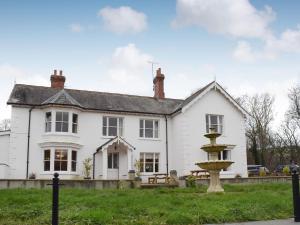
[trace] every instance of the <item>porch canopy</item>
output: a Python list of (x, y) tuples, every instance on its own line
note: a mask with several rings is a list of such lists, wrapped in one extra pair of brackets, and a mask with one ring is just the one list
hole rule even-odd
[(107, 162), (108, 152), (126, 152), (127, 156), (127, 172), (132, 169), (133, 169), (133, 158), (132, 151), (135, 150), (135, 147), (129, 143), (123, 138), (119, 136), (110, 139), (99, 147), (98, 147), (96, 151), (93, 155), (93, 179), (95, 179), (95, 155), (98, 153), (102, 153), (102, 177), (103, 179), (107, 179)]

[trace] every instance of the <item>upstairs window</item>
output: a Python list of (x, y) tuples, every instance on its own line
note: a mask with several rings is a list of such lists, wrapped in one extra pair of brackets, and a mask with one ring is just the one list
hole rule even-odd
[(217, 115), (207, 114), (206, 117), (206, 132), (208, 133), (211, 131), (208, 129), (213, 128), (214, 128), (217, 133), (221, 133), (222, 135), (223, 131), (223, 120), (224, 116), (222, 115)]
[(46, 112), (45, 117), (45, 132), (51, 132), (52, 118), (52, 113), (50, 112)]
[(158, 138), (159, 134), (159, 121), (157, 120), (141, 119), (140, 122), (140, 129), (139, 136), (142, 138)]
[(78, 114), (74, 114), (73, 112), (72, 121), (72, 133), (77, 133), (78, 127)]
[(68, 132), (69, 117), (69, 113), (67, 112), (56, 112), (56, 132)]
[(103, 136), (123, 136), (123, 118), (119, 117), (105, 117), (107, 116), (103, 117), (103, 131), (102, 129)]

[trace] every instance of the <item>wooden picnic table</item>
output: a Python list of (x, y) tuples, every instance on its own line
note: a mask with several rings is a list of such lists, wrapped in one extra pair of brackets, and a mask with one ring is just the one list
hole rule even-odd
[(209, 174), (207, 170), (199, 169), (201, 170), (192, 170), (190, 171), (192, 176), (194, 176), (200, 178), (208, 178), (209, 176)]
[(157, 184), (159, 180), (163, 180), (164, 182), (162, 183), (168, 183), (169, 179), (168, 174), (166, 173), (154, 173), (153, 176), (148, 178), (148, 183), (151, 184)]

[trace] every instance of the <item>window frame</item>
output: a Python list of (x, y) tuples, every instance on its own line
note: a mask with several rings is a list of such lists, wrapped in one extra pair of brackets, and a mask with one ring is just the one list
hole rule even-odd
[[(77, 135), (78, 131), (78, 117), (79, 117), (77, 113), (72, 113), (72, 133), (76, 133)], [(74, 122), (74, 116), (76, 116), (76, 122)], [(74, 129), (75, 128), (77, 129)]]
[[(211, 126), (217, 126), (217, 128), (216, 132), (221, 133), (219, 134), (224, 134), (224, 115), (214, 114), (207, 114), (205, 115), (206, 129), (206, 133), (209, 133), (210, 131), (209, 129), (213, 127)], [(212, 116), (216, 116), (217, 120), (217, 124), (212, 124), (211, 122), (211, 118)]]
[[(58, 133), (69, 133), (70, 117), (70, 112), (68, 111), (55, 111), (55, 132)], [(58, 117), (57, 113), (61, 113), (62, 114), (61, 118), (62, 119), (58, 121), (57, 117)], [(67, 124), (66, 128), (68, 129), (65, 131), (63, 130), (64, 126), (64, 124)], [(60, 129), (58, 131), (57, 126), (58, 123), (62, 124), (60, 125)], [(64, 114), (68, 115), (67, 116), (67, 120), (64, 120)]]
[[(54, 166), (54, 171), (61, 172), (67, 172), (68, 170), (68, 164), (69, 160), (70, 156), (69, 158), (69, 153), (68, 149), (60, 148), (62, 149), (59, 148), (55, 149), (54, 150), (54, 162), (53, 160)], [(55, 169), (57, 161), (58, 163), (59, 161), (59, 168), (61, 169), (57, 170)], [(62, 170), (62, 167), (63, 163), (66, 163), (66, 169), (64, 170)], [(56, 152), (60, 152), (60, 158), (57, 159), (56, 157), (58, 153)], [(61, 153), (66, 152), (66, 159), (63, 159), (64, 155), (64, 154)]]
[[(146, 139), (159, 139), (160, 137), (160, 120), (158, 119), (154, 119), (142, 118), (140, 119), (139, 120), (139, 138)], [(152, 128), (146, 128), (146, 121), (151, 121), (152, 123)], [(147, 129), (148, 131), (151, 130), (152, 132), (152, 137), (147, 137), (146, 133)]]
[(119, 169), (119, 153), (117, 152), (111, 152), (107, 153), (107, 169)]
[[(102, 136), (105, 137), (110, 137), (108, 138), (119, 136), (123, 137), (124, 135), (124, 117), (110, 116), (103, 116), (102, 119)], [(116, 119), (117, 121), (117, 125), (115, 126), (110, 126), (110, 119)], [(109, 135), (110, 133), (110, 128), (116, 128), (117, 133), (115, 134), (117, 135)]]
[[(50, 133), (52, 130), (52, 111), (48, 111), (46, 112), (45, 113), (45, 131), (46, 133)], [(49, 117), (47, 117), (47, 113), (49, 115), (50, 113), (50, 119), (49, 121)]]
[[(51, 149), (44, 149), (43, 154), (44, 152), (43, 157), (43, 171), (48, 172), (52, 171), (51, 170)], [(46, 159), (46, 152), (49, 152), (49, 159)], [(45, 167), (46, 169), (46, 163), (49, 163), (49, 169), (46, 170)]]
[[(151, 173), (159, 173), (160, 169), (160, 153), (158, 152), (140, 152), (140, 156), (139, 160), (140, 164), (140, 172), (144, 174)], [(152, 154), (152, 171), (146, 171), (146, 164), (149, 164), (149, 162), (146, 162), (146, 157), (147, 153), (148, 155)]]

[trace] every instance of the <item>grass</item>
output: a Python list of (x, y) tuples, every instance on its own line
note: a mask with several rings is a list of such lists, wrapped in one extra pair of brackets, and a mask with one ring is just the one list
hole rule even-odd
[[(224, 185), (226, 194), (206, 194), (206, 187), (179, 189), (163, 189), (141, 190), (134, 189), (126, 190), (97, 190), (75, 189), (61, 189), (60, 194), (60, 224), (69, 225), (75, 225), (130, 224), (195, 224), (216, 223), (260, 220), (279, 219), (292, 217), (292, 197), (291, 184), (278, 183), (276, 184)], [(11, 225), (17, 225), (26, 224), (30, 225), (45, 224), (51, 224), (51, 190), (47, 189), (43, 190), (29, 189), (9, 189), (7, 190), (0, 190), (0, 224)]]

